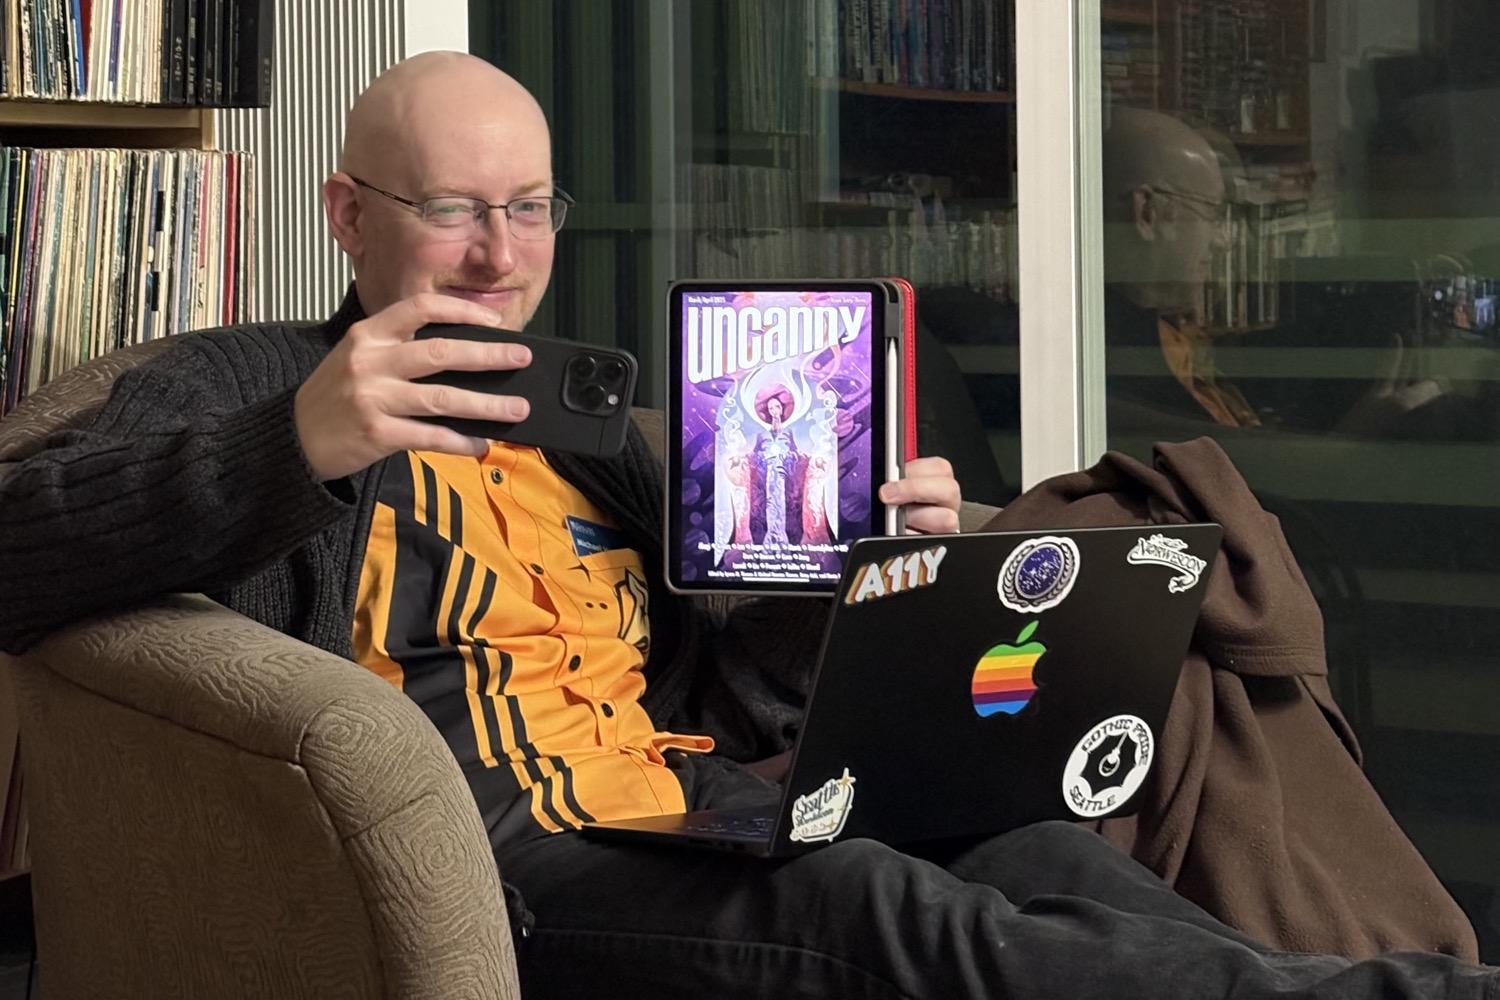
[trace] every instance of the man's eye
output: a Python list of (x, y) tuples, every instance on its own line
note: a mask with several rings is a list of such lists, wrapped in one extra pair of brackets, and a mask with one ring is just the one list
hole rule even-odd
[(469, 203), (461, 201), (429, 201), (427, 207), (428, 215), (437, 218), (450, 218), (474, 214), (474, 208)]
[(538, 199), (513, 202), (511, 206), (512, 215), (526, 217), (546, 217), (549, 213), (550, 204), (547, 200)]

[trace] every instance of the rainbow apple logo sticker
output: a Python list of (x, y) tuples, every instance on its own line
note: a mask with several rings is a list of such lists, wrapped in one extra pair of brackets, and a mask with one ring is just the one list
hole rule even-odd
[(987, 651), (976, 666), (972, 683), (973, 703), (978, 716), (986, 717), (999, 713), (1014, 715), (1030, 701), (1036, 691), (1033, 675), (1034, 666), (1047, 649), (1041, 642), (1029, 641), (1039, 625), (1039, 620), (1033, 620), (1022, 629), (1013, 644), (996, 645)]

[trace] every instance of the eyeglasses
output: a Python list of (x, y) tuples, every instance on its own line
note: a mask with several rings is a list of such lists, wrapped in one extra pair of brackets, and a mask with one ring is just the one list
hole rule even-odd
[(1223, 200), (1162, 187), (1152, 187), (1154, 192), (1164, 197), (1176, 199), (1184, 203), (1193, 213), (1205, 221), (1224, 226), (1228, 223), (1228, 203)]
[(519, 240), (542, 240), (555, 233), (562, 227), (568, 208), (575, 203), (571, 196), (557, 187), (553, 196), (526, 196), (503, 203), (492, 204), (478, 198), (455, 196), (442, 196), (419, 201), (407, 198), (376, 186), (350, 174), (350, 179), (357, 185), (418, 211), (423, 222), (432, 227), (439, 238), (455, 241), (469, 239), (483, 224), (489, 212), (501, 210), (505, 213), (510, 233)]

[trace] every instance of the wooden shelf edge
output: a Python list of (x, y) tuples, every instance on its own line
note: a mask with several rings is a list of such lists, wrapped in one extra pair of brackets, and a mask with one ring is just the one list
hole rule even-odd
[(865, 82), (839, 79), (838, 89), (845, 93), (901, 99), (961, 103), (1014, 104), (1015, 95), (1008, 91), (967, 91), (913, 87), (903, 85)]
[(214, 109), (195, 107), (174, 107), (127, 105), (101, 102), (46, 101), (12, 98), (0, 98), (0, 125), (91, 129), (104, 128), (175, 129), (203, 133), (206, 121), (212, 121)]
[(1154, 26), (1156, 22), (1156, 16), (1153, 12), (1119, 8), (1113, 8), (1105, 6), (1100, 12), (1101, 21), (1123, 24)]
[(1229, 134), (1230, 142), (1236, 145), (1243, 146), (1290, 146), (1307, 145), (1310, 141), (1310, 135), (1304, 132), (1280, 133), (1243, 133), (1233, 132)]

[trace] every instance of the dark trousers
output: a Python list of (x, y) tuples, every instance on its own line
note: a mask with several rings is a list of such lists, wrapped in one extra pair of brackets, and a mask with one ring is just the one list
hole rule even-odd
[[(599, 997), (960, 998), (1075, 998), (1370, 997), (1500, 997), (1500, 971), (1469, 966), (1438, 955), (1400, 955), (1359, 962), (1270, 951), (1213, 919), (1096, 835), (1066, 823), (1047, 822), (918, 858), (868, 840), (842, 841), (792, 860), (770, 861), (704, 850), (607, 844), (564, 833), (518, 846), (500, 854), (503, 875), (518, 886), (536, 920), (529, 938), (517, 942), (522, 994), (528, 1000)], [(689, 798), (696, 805), (710, 805), (724, 797), (708, 793)]]

